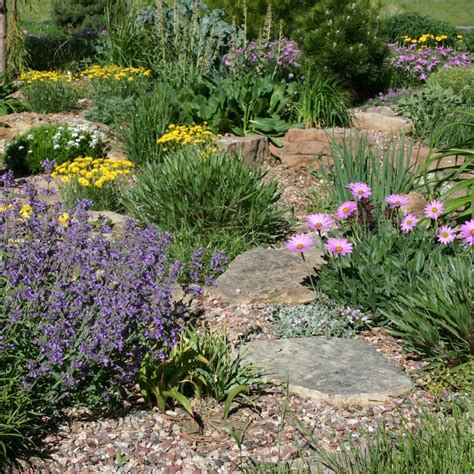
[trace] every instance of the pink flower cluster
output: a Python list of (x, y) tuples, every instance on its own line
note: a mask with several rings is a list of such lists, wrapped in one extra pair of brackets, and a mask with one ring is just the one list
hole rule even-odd
[[(309, 230), (316, 231), (322, 241), (322, 234), (337, 229), (336, 220), (330, 215), (323, 213), (316, 213), (307, 216), (306, 223)], [(329, 237), (326, 242), (325, 247), (329, 254), (345, 256), (351, 254), (353, 250), (353, 244), (347, 239), (343, 237)], [(293, 252), (305, 253), (313, 247), (315, 243), (312, 236), (301, 232), (291, 237), (286, 244), (286, 248)], [(346, 185), (356, 200), (367, 200), (372, 194), (372, 189), (365, 183), (357, 182)], [(435, 221), (439, 219), (443, 213), (445, 208), (443, 203), (438, 200), (432, 200), (425, 205), (424, 212), (425, 217)], [(335, 213), (339, 221), (346, 219), (358, 211), (357, 201), (346, 201), (339, 205)], [(459, 236), (465, 244), (470, 246), (474, 245), (474, 218), (459, 227)], [(456, 239), (457, 231), (448, 225), (441, 225), (437, 231), (437, 238), (438, 242), (445, 245), (451, 243)], [(384, 199), (390, 208), (398, 210), (411, 202), (409, 196), (400, 194), (391, 194)], [(403, 218), (400, 224), (400, 230), (407, 234), (413, 231), (419, 222), (419, 217), (409, 212)]]
[(397, 69), (407, 73), (414, 78), (423, 82), (434, 72), (439, 68), (462, 67), (468, 67), (472, 65), (469, 52), (456, 51), (455, 49), (443, 46), (418, 48), (416, 44), (400, 46), (398, 43), (391, 43), (387, 45), (391, 49), (393, 66)]

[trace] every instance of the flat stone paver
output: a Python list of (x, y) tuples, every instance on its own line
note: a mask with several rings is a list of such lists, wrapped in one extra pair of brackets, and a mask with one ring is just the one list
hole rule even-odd
[(268, 370), (268, 378), (285, 383), (288, 379), (290, 391), (319, 400), (337, 404), (353, 403), (364, 404), (380, 403), (390, 398), (411, 391), (411, 381), (383, 356), (362, 340), (353, 339), (314, 337), (299, 338), (271, 340), (259, 340), (248, 343), (242, 346), (241, 352), (245, 359), (253, 361), (258, 365)]
[(314, 299), (314, 294), (311, 288), (304, 284), (305, 278), (314, 273), (313, 269), (324, 263), (322, 249), (316, 245), (305, 256), (304, 262), (300, 254), (296, 254), (284, 249), (276, 249), (254, 248), (238, 256), (229, 266), (226, 272), (217, 279), (217, 287), (208, 290), (211, 295), (229, 303), (238, 304), (268, 303), (291, 304), (308, 303)]

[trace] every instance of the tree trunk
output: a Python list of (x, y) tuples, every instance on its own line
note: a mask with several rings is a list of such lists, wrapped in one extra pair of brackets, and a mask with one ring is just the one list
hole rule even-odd
[(0, 74), (4, 74), (6, 72), (7, 62), (7, 0), (0, 0)]

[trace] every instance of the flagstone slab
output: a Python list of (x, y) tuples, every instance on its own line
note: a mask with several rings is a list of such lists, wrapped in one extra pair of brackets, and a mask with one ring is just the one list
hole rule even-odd
[(412, 387), (410, 379), (401, 373), (398, 368), (364, 341), (353, 339), (314, 337), (303, 337), (286, 339), (252, 341), (242, 346), (241, 352), (245, 359), (252, 361), (268, 370), (268, 379), (284, 383), (289, 382), (289, 390), (317, 400), (338, 404), (378, 404), (397, 396), (409, 392)]

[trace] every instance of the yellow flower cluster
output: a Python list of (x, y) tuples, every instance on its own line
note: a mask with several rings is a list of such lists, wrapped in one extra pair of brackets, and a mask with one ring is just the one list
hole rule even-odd
[[(428, 33), (429, 34), (424, 34), (418, 38), (412, 38), (409, 36), (403, 36), (402, 38), (405, 43), (418, 44), (422, 45), (428, 42), (432, 41), (437, 43), (442, 42), (450, 38), (446, 35), (435, 35)], [(457, 41), (463, 41), (463, 36), (458, 34), (456, 37)]]
[(4, 205), (0, 205), (0, 212), (5, 212), (12, 207), (12, 204), (10, 204), (6, 206)]
[(32, 211), (32, 208), (30, 204), (24, 204), (20, 209), (20, 211), (19, 212), (23, 219), (29, 219), (31, 215)]
[(67, 227), (68, 225), (69, 218), (69, 214), (65, 212), (57, 219), (64, 227)]
[(84, 77), (90, 79), (106, 79), (113, 78), (118, 81), (123, 80), (133, 81), (135, 77), (151, 77), (151, 71), (144, 68), (122, 67), (114, 65), (106, 66), (101, 66), (95, 65), (83, 71), (79, 75), (79, 77)]
[(75, 182), (82, 186), (87, 187), (92, 186), (100, 189), (104, 184), (113, 182), (119, 177), (130, 174), (134, 164), (128, 160), (116, 160), (100, 158), (80, 157), (68, 162), (64, 163), (56, 167), (54, 171), (51, 175), (53, 177), (59, 177), (62, 183)]
[[(167, 132), (157, 140), (157, 144), (168, 144), (172, 146), (186, 146), (188, 145), (202, 147), (206, 153), (217, 153), (219, 150), (215, 143), (220, 136), (213, 133), (208, 127), (206, 121), (201, 125), (176, 125), (172, 124), (168, 126)], [(163, 151), (167, 151), (166, 147)]]
[(70, 83), (75, 81), (77, 79), (70, 73), (65, 72), (47, 71), (42, 71), (30, 70), (19, 75), (19, 80), (24, 82), (28, 84), (32, 84), (34, 82), (43, 82), (47, 81), (56, 82), (66, 82)]

